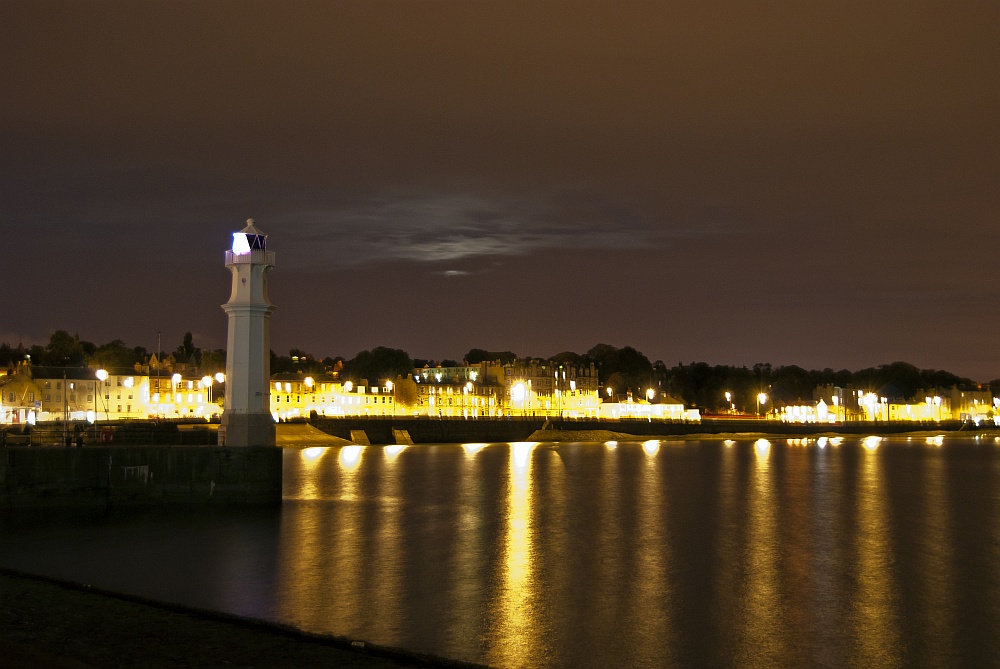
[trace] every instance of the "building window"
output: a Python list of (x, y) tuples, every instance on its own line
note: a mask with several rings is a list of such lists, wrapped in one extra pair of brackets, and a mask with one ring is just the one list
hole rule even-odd
[(46, 394), (44, 397), (44, 401), (46, 402), (50, 402), (51, 401), (51, 397), (50, 394)]

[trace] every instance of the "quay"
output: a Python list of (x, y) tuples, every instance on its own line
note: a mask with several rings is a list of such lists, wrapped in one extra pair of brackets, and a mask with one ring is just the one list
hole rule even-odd
[(641, 437), (760, 434), (786, 435), (790, 437), (833, 434), (850, 435), (890, 435), (921, 431), (958, 432), (971, 429), (962, 421), (921, 422), (901, 422), (855, 421), (837, 424), (823, 423), (787, 423), (770, 420), (703, 419), (699, 422), (632, 419), (565, 419), (538, 417), (474, 418), (448, 417), (374, 417), (312, 418), (310, 424), (327, 434), (351, 442), (353, 434), (363, 431), (371, 444), (395, 444), (399, 434), (405, 432), (414, 444), (441, 443), (488, 443), (539, 440), (539, 432), (552, 432), (552, 440), (557, 441), (559, 432), (612, 432)]
[(0, 508), (58, 507), (63, 506), (87, 507), (165, 504), (281, 504), (282, 468), (281, 450), (273, 447), (163, 446), (110, 445), (78, 448), (15, 446), (0, 449)]

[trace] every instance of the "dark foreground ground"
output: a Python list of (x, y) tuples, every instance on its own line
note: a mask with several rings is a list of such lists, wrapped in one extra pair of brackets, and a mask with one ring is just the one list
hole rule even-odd
[(47, 667), (55, 669), (74, 669), (91, 667), (335, 667), (367, 669), (403, 667), (469, 667), (473, 665), (408, 654), (402, 651), (375, 647), (351, 648), (351, 640), (316, 637), (281, 627), (208, 612), (195, 611), (92, 591), (76, 586), (0, 571), (0, 669)]

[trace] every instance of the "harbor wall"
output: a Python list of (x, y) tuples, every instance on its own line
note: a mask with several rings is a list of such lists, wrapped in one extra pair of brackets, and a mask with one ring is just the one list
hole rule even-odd
[(0, 449), (0, 508), (75, 506), (111, 506), (177, 504), (279, 504), (281, 500), (282, 470), (282, 451), (277, 448), (233, 448), (198, 446), (122, 446), (102, 447), (88, 446), (83, 448), (47, 447), (10, 447)]
[(541, 417), (482, 418), (376, 417), (352, 417), (338, 418), (321, 417), (310, 420), (311, 424), (326, 433), (353, 442), (351, 432), (363, 430), (371, 444), (396, 444), (395, 431), (406, 431), (414, 444), (429, 443), (481, 443), (526, 441), (536, 430), (545, 429), (578, 431), (597, 430), (616, 432), (639, 436), (742, 434), (760, 433), (799, 436), (834, 433), (848, 435), (884, 435), (926, 430), (956, 431), (966, 427), (960, 421), (946, 421), (939, 423), (887, 422), (853, 422), (841, 424), (799, 424), (760, 420), (705, 419), (700, 422), (674, 422), (637, 419), (629, 420), (548, 419)]

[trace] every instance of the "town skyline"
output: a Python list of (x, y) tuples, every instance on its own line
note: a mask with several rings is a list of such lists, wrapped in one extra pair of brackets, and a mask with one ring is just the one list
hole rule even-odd
[(278, 257), (271, 281), (273, 349), (337, 350), (348, 356), (379, 343), (438, 360), (474, 346), (547, 356), (604, 342), (635, 347), (658, 359), (859, 369), (899, 359), (976, 378), (1000, 378), (1000, 352), (994, 332), (1000, 273), (994, 254), (1000, 156), (995, 126), (1000, 104), (990, 73), (1000, 62), (1000, 46), (986, 27), (1000, 22), (994, 5), (941, 6), (921, 3), (778, 4), (765, 13), (748, 7), (506, 3), (503, 9), (454, 2), (414, 5), (338, 3), (296, 4), (7, 2), (0, 11), (0, 80), (7, 95), (0, 112), (6, 180), (0, 187), (0, 234), (12, 242), (5, 258), (6, 302), (0, 340), (35, 342), (71, 322), (91, 341), (120, 337), (153, 349), (157, 330), (174, 342), (189, 328), (208, 348), (224, 347), (228, 278), (221, 254), (249, 216), (256, 219)]

